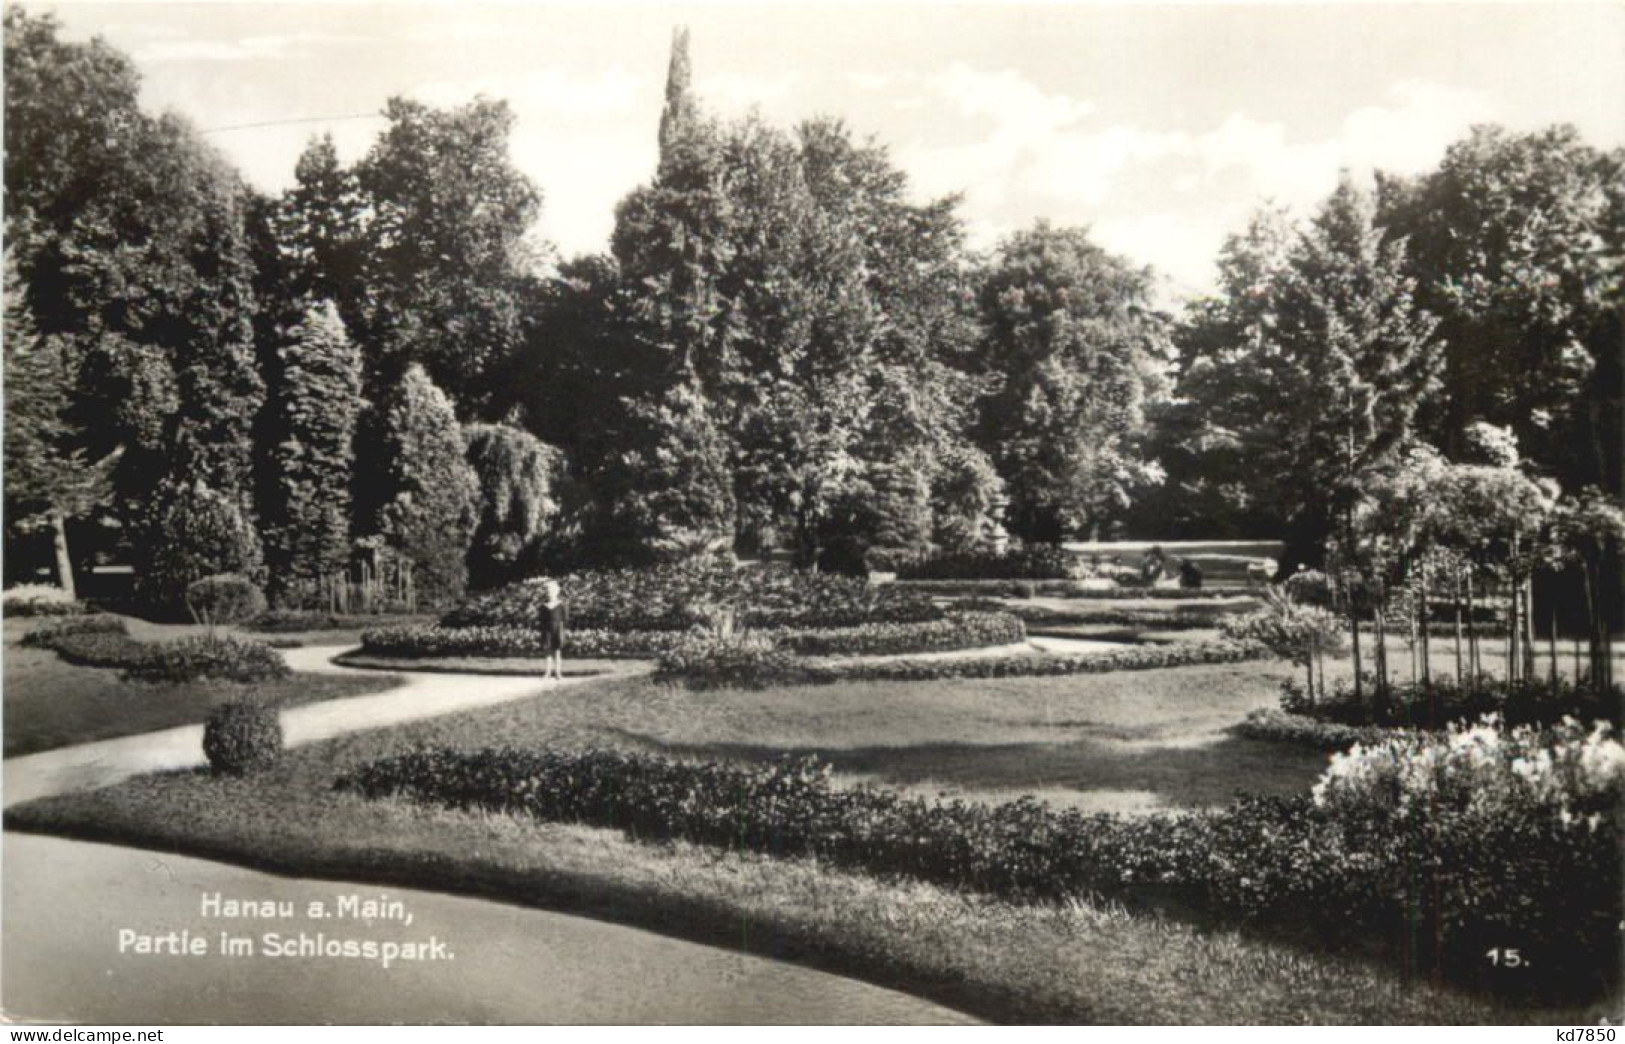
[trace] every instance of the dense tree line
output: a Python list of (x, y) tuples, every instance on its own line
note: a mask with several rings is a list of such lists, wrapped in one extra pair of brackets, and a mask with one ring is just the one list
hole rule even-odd
[(1156, 307), (1154, 275), (1100, 249), (1083, 230), (1036, 225), (983, 256), (968, 250), (956, 199), (917, 202), (884, 148), (825, 118), (786, 129), (713, 119), (691, 90), (686, 37), (675, 42), (654, 175), (620, 202), (608, 253), (559, 261), (533, 233), (542, 194), (509, 160), (513, 113), (499, 100), (442, 110), (395, 98), (372, 149), (350, 165), (321, 137), (298, 158), (293, 187), (274, 197), (253, 191), (183, 119), (140, 110), (136, 69), (107, 44), (63, 41), (54, 22), (10, 7), (5, 18), (7, 551), (13, 570), (54, 563), (62, 583), (97, 557), (129, 560), (149, 601), (173, 604), (187, 581), (209, 572), (245, 572), (282, 604), (308, 604), (359, 562), (408, 564), (418, 595), (432, 601), (557, 565), (687, 556), (701, 550), (785, 551), (799, 566), (858, 571), (886, 556), (981, 548), (1001, 527), (1031, 543), (1089, 534), (1287, 536), (1293, 561), (1317, 565), (1358, 514), (1362, 491), (1420, 445), (1465, 462), (1474, 424), (1506, 427), (1533, 473), (1620, 495), (1622, 157), (1595, 152), (1565, 128), (1524, 136), (1481, 128), (1420, 179), (1380, 178), (1373, 194), (1343, 184), (1306, 223), (1266, 209), (1223, 249), (1217, 292), (1176, 317)]

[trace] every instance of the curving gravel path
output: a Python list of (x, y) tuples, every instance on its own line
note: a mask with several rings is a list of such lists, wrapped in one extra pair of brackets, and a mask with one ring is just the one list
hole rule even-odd
[[(287, 746), (301, 746), (351, 732), (379, 728), (519, 699), (596, 679), (589, 677), (567, 677), (562, 681), (547, 681), (534, 677), (486, 675), (408, 674), (403, 684), (382, 692), (289, 708), (280, 714)], [(100, 788), (140, 774), (197, 767), (206, 763), (202, 749), (203, 726), (199, 724), (72, 746), (3, 761), (4, 807), (46, 796)], [(285, 650), (286, 661), (297, 672), (336, 673), (366, 673), (330, 663), (332, 657), (347, 650), (348, 646), (318, 646)]]

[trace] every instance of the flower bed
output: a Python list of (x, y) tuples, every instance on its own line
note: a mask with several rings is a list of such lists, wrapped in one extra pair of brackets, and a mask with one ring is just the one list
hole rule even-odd
[[(400, 658), (478, 657), (539, 657), (544, 655), (544, 634), (534, 627), (417, 625), (371, 629), (361, 634), (363, 652), (373, 655)], [(566, 650), (571, 657), (654, 659), (684, 638), (684, 632), (662, 631), (615, 632), (598, 629), (572, 629), (567, 633)]]
[(127, 624), (123, 617), (106, 614), (88, 614), (90, 615), (62, 616), (48, 620), (37, 626), (22, 638), (20, 644), (26, 647), (53, 649), (67, 637), (86, 635), (127, 635)]
[(230, 635), (197, 635), (172, 641), (149, 643), (129, 638), (122, 618), (91, 616), (58, 621), (29, 635), (26, 644), (51, 649), (65, 662), (79, 666), (119, 669), (127, 680), (151, 682), (179, 682), (206, 680), (252, 682), (290, 677), (291, 670), (278, 652), (263, 643)]
[(1156, 599), (1161, 600), (1186, 600), (1235, 599), (1254, 593), (1255, 589), (1246, 587), (1207, 587), (1192, 589), (1169, 587), (1103, 587), (1098, 581), (1076, 580), (950, 580), (946, 581), (898, 580), (886, 585), (887, 589), (901, 589), (915, 594), (945, 598), (1022, 598), (1040, 596), (1093, 601)]
[(788, 760), (770, 766), (680, 762), (641, 753), (428, 749), (371, 762), (337, 784), (372, 798), (398, 796), (430, 805), (495, 811), (612, 828), (644, 840), (670, 840), (791, 857), (812, 856), (840, 866), (1021, 900), (1173, 893), (1206, 914), (1309, 934), (1330, 943), (1381, 940), (1433, 958), (1462, 979), (1483, 973), (1487, 948), (1517, 948), (1539, 982), (1591, 991), (1611, 987), (1619, 968), (1620, 875), (1618, 806), (1625, 786), (1625, 751), (1608, 728), (1505, 732), (1488, 725), (1440, 736), (1412, 735), (1335, 759), (1311, 797), (1244, 801), (1218, 812), (1127, 818), (1055, 810), (1031, 798), (1000, 805), (932, 802), (877, 789), (835, 787), (828, 766)]
[[(1002, 613), (965, 613), (941, 620), (912, 623), (873, 623), (844, 628), (772, 629), (754, 632), (785, 652), (818, 655), (898, 654), (1006, 644), (1020, 641), (1026, 636), (1020, 619)], [(542, 634), (533, 627), (471, 627), (417, 626), (369, 630), (362, 634), (362, 647), (368, 654), (398, 657), (484, 656), (493, 657), (529, 657), (542, 655)], [(692, 640), (690, 632), (586, 629), (569, 631), (565, 650), (573, 657), (606, 658), (657, 658)]]
[[(849, 627), (867, 623), (908, 623), (942, 619), (944, 614), (927, 596), (889, 586), (880, 587), (847, 577), (769, 569), (738, 569), (724, 565), (678, 565), (651, 569), (584, 572), (558, 577), (574, 628), (582, 630), (645, 631), (685, 631), (696, 624), (707, 624), (718, 610), (732, 609), (740, 625), (753, 629)], [(534, 627), (544, 595), (541, 585), (520, 583), (478, 596), (447, 614), (441, 622), (448, 627), (496, 626)]]
[(290, 677), (292, 671), (279, 653), (264, 643), (228, 635), (197, 635), (172, 641), (143, 644), (144, 656), (125, 668), (124, 676), (131, 680), (153, 682), (182, 682), (198, 680), (211, 680), (247, 683)]

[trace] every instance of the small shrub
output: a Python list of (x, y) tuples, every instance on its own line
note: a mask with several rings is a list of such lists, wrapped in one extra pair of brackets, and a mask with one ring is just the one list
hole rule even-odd
[(54, 649), (59, 641), (69, 636), (99, 634), (127, 635), (127, 624), (124, 618), (108, 614), (90, 614), (53, 619), (36, 627), (23, 637), (20, 644), (27, 647)]
[(264, 771), (274, 767), (280, 759), (283, 749), (284, 737), (278, 714), (274, 707), (255, 697), (246, 697), (218, 704), (211, 711), (204, 727), (203, 749), (212, 771), (218, 775), (242, 776)]
[(212, 627), (239, 623), (263, 613), (266, 607), (265, 597), (259, 588), (244, 576), (226, 573), (204, 577), (189, 584), (186, 589), (185, 598), (187, 608), (197, 622)]
[(139, 661), (126, 667), (124, 675), (129, 680), (152, 682), (184, 682), (204, 679), (247, 683), (289, 677), (292, 672), (279, 653), (261, 642), (228, 635), (203, 635), (143, 645), (144, 654)]
[(86, 606), (70, 597), (63, 589), (51, 585), (25, 584), (6, 589), (0, 597), (0, 610), (7, 616), (21, 617), (44, 616), (72, 616), (88, 612)]

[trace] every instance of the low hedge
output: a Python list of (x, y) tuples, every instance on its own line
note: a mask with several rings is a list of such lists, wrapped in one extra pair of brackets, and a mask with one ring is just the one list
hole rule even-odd
[[(677, 841), (784, 857), (809, 856), (843, 867), (1024, 901), (1150, 895), (1225, 921), (1260, 924), (1327, 944), (1368, 945), (1375, 939), (1467, 980), (1486, 972), (1484, 953), (1490, 946), (1519, 949), (1537, 982), (1555, 989), (1607, 990), (1617, 982), (1621, 907), (1620, 820), (1614, 812), (1625, 754), (1612, 736), (1566, 734), (1550, 741), (1522, 734), (1503, 744), (1471, 737), (1479, 762), (1453, 761), (1449, 737), (1334, 762), (1312, 797), (1243, 800), (1228, 808), (1180, 815), (1123, 817), (1054, 810), (1030, 797), (1009, 803), (937, 802), (866, 787), (844, 789), (832, 784), (829, 767), (805, 759), (766, 765), (685, 762), (621, 751), (421, 750), (370, 763), (338, 780), (337, 787), (373, 798), (396, 796), (432, 806), (491, 811), (616, 829), (644, 841)], [(1558, 769), (1539, 798), (1517, 791), (1520, 766), (1542, 749)], [(1438, 783), (1425, 773), (1408, 776), (1391, 761), (1433, 761), (1446, 758)], [(1393, 798), (1399, 789), (1423, 787), (1413, 801)]]
[(1073, 656), (1060, 656), (1039, 654), (947, 659), (841, 663), (829, 660), (803, 666), (801, 681), (811, 684), (824, 684), (850, 681), (922, 681), (961, 678), (1059, 676), (1170, 668), (1206, 664), (1234, 663), (1270, 658), (1269, 650), (1255, 643), (1219, 641), (1137, 646), (1107, 652)]
[(66, 616), (50, 619), (36, 627), (22, 638), (20, 644), (26, 647), (54, 649), (58, 643), (69, 636), (102, 634), (127, 635), (127, 623), (123, 617), (107, 614), (90, 614), (75, 616)]
[(127, 669), (142, 663), (148, 655), (148, 645), (133, 639), (121, 632), (90, 632), (64, 635), (53, 640), (49, 646), (63, 661), (73, 665), (100, 668)]
[(176, 640), (142, 645), (143, 655), (124, 669), (124, 677), (130, 680), (148, 682), (186, 682), (200, 680), (211, 680), (247, 683), (290, 677), (293, 672), (279, 653), (264, 643), (228, 635), (197, 635)]
[[(539, 657), (544, 655), (544, 634), (535, 628), (507, 626), (467, 626), (416, 625), (370, 629), (361, 634), (362, 649), (368, 654), (400, 658), (485, 657)], [(591, 629), (572, 629), (567, 633), (565, 649), (568, 656), (609, 659), (622, 658), (648, 659), (657, 657), (683, 639), (685, 633), (667, 631), (619, 632)]]
[[(708, 624), (719, 610), (731, 609), (740, 625), (751, 629), (848, 627), (868, 623), (903, 623), (942, 619), (943, 613), (927, 596), (890, 586), (875, 586), (862, 579), (771, 568), (744, 569), (721, 563), (686, 563), (643, 569), (587, 571), (558, 577), (573, 627), (584, 630), (684, 632), (696, 624)], [(451, 627), (534, 627), (544, 595), (542, 584), (518, 583), (476, 596), (443, 617), (441, 624)]]
[(1297, 744), (1327, 751), (1344, 751), (1356, 745), (1377, 743), (1390, 734), (1390, 730), (1379, 726), (1354, 726), (1319, 720), (1315, 718), (1272, 708), (1252, 711), (1243, 721), (1232, 728), (1233, 734), (1250, 739)]
[(1095, 600), (1106, 601), (1148, 599), (1194, 601), (1246, 597), (1256, 590), (1249, 587), (1205, 587), (1196, 589), (1133, 587), (1103, 587), (1087, 580), (954, 580), (950, 581), (896, 580), (884, 586), (903, 589), (916, 594), (941, 598), (1024, 598), (1036, 596), (1057, 597), (1087, 601)]
[[(911, 623), (871, 623), (847, 628), (773, 629), (750, 632), (765, 637), (783, 651), (805, 655), (887, 655), (1009, 644), (1021, 641), (1026, 635), (1020, 619), (1006, 613), (964, 613), (940, 620)], [(542, 634), (535, 628), (414, 626), (368, 630), (362, 634), (362, 647), (369, 654), (398, 657), (482, 656), (487, 657), (533, 657), (542, 655)], [(651, 631), (616, 632), (599, 629), (570, 630), (566, 638), (566, 651), (570, 656), (593, 658), (659, 658), (691, 640), (691, 632)]]

